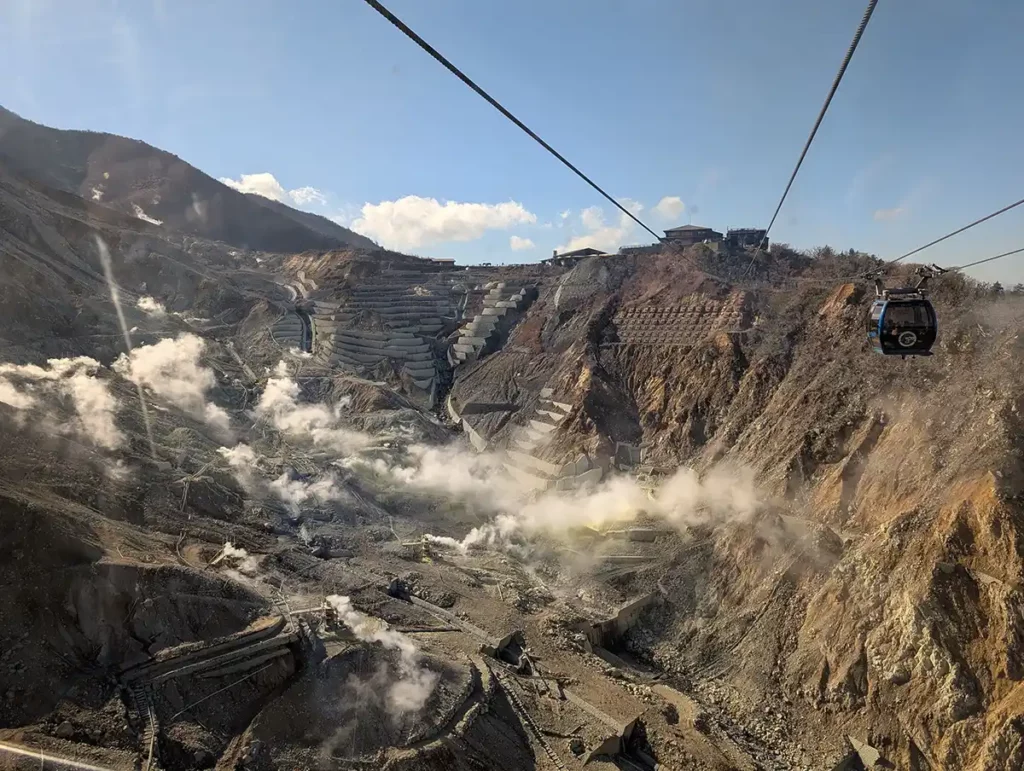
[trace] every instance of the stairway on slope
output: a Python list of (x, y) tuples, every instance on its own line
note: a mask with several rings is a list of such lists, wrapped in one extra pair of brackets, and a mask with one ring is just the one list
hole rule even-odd
[(545, 387), (540, 391), (540, 403), (521, 435), (515, 437), (506, 452), (505, 469), (514, 478), (528, 488), (539, 491), (551, 489), (567, 491), (583, 485), (596, 483), (603, 477), (604, 469), (583, 453), (574, 460), (555, 462), (538, 457), (536, 452), (548, 444), (552, 435), (564, 423), (572, 407), (570, 403), (556, 399), (553, 389)]
[(474, 361), (498, 349), (511, 328), (537, 296), (536, 285), (526, 282), (491, 282), (485, 286), (486, 292), (483, 299), (483, 309), (460, 331), (460, 335), (449, 351), (448, 360), (453, 367), (468, 362)]

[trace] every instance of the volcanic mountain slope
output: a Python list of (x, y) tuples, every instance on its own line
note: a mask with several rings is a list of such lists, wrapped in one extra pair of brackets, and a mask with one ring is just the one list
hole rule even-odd
[(124, 350), (100, 256), (104, 249), (110, 256), (114, 278), (122, 288), (129, 326), (139, 326), (143, 340), (154, 318), (134, 306), (143, 294), (157, 298), (166, 312), (158, 322), (180, 331), (189, 328), (175, 312), (203, 319), (207, 326), (239, 321), (253, 298), (284, 299), (288, 294), (269, 276), (249, 269), (247, 259), (222, 244), (184, 237), (68, 193), (58, 191), (14, 173), (0, 163), (0, 246), (3, 252), (3, 270), (0, 279), (0, 334), (8, 360), (22, 360), (27, 357), (85, 355), (108, 359)]
[(346, 246), (374, 248), (374, 242), (315, 214), (305, 213), (260, 196), (243, 194), (216, 180), (173, 155), (136, 140), (98, 132), (54, 129), (28, 121), (0, 107), (0, 154), (8, 167), (54, 188), (78, 195), (129, 215), (157, 222), (185, 233), (257, 251), (290, 252)]
[[(871, 262), (854, 256), (798, 266), (803, 278), (740, 290), (694, 271), (695, 261), (715, 272), (733, 272), (727, 260), (695, 251), (688, 256), (616, 257), (581, 264), (543, 294), (503, 350), (466, 370), (451, 392), (456, 405), (500, 402), (520, 392), (518, 418), (504, 423), (480, 419), (476, 427), (496, 446), (520, 437), (542, 386), (572, 410), (534, 454), (559, 464), (585, 451), (593, 457), (610, 456), (619, 441), (642, 445), (654, 466), (710, 470), (741, 466), (755, 475), (764, 500), (777, 510), (741, 524), (695, 514), (690, 522), (694, 540), (660, 575), (647, 571), (637, 582), (659, 580), (671, 601), (634, 636), (633, 651), (679, 674), (762, 736), (785, 734), (805, 747), (848, 734), (879, 749), (898, 769), (1010, 769), (1024, 763), (1024, 701), (1019, 664), (1024, 654), (1024, 510), (1022, 506), (1021, 429), (1024, 300), (997, 296), (955, 273), (935, 281), (934, 300), (943, 325), (934, 358), (903, 360), (871, 354), (862, 339), (867, 287), (825, 278), (861, 273)], [(716, 315), (733, 298), (735, 323), (701, 328), (701, 313)], [(626, 324), (642, 306), (650, 316), (644, 332)]]
[[(607, 737), (592, 708), (624, 723), (642, 715), (644, 752), (670, 768), (831, 769), (853, 741), (873, 746), (895, 768), (984, 770), (1020, 768), (1022, 757), (1021, 643), (1024, 638), (1020, 490), (1020, 305), (954, 275), (935, 282), (942, 337), (932, 360), (886, 360), (863, 351), (864, 287), (842, 280), (874, 264), (858, 256), (812, 259), (780, 250), (757, 262), (752, 283), (739, 283), (747, 260), (707, 254), (620, 255), (582, 263), (569, 272), (530, 268), (539, 295), (497, 352), (455, 368), (451, 401), (500, 454), (486, 454), (485, 498), (506, 494), (500, 451), (517, 440), (537, 409), (565, 408), (564, 421), (531, 451), (542, 461), (559, 464), (584, 452), (603, 465), (621, 442), (643, 446), (653, 467), (692, 466), (702, 474), (705, 499), (680, 508), (639, 567), (622, 545), (540, 544), (537, 558), (524, 561), (522, 540), (477, 552), (455, 548), (427, 562), (416, 557), (418, 534), (460, 538), (492, 523), (472, 496), (466, 448), (441, 445), (450, 431), (386, 385), (346, 374), (275, 345), (268, 329), (290, 302), (282, 286), (300, 271), (340, 297), (382, 269), (370, 259), (331, 254), (243, 257), (224, 244), (191, 238), (7, 171), (0, 175), (3, 310), (0, 426), (0, 573), (12, 590), (0, 598), (0, 739), (119, 769), (158, 758), (166, 768), (265, 768), (322, 752), (325, 728), (303, 718), (307, 692), (329, 697), (337, 679), (399, 665), (392, 654), (344, 641), (329, 650), (305, 650), (281, 615), (315, 609), (327, 594), (348, 595), (361, 610), (418, 632), (427, 668), (442, 676), (437, 723), (414, 712), (401, 740), (392, 726), (329, 748), (339, 761), (415, 768), (582, 766)], [(136, 346), (188, 337), (201, 391), (198, 402), (163, 386), (183, 381), (183, 362), (148, 380), (152, 449), (125, 366), (113, 366), (124, 345), (102, 269), (99, 237), (109, 251)], [(661, 597), (601, 660), (580, 643), (583, 623), (652, 592)], [(596, 493), (511, 501), (505, 521), (526, 509), (555, 519), (576, 504), (599, 520), (632, 482), (614, 479)], [(480, 660), (480, 633), (499, 636), (523, 628), (546, 682)], [(196, 658), (241, 642), (249, 657), (187, 677)], [(122, 689), (114, 683), (139, 670), (183, 676)], [(611, 559), (616, 572), (566, 577), (577, 562)], [(431, 609), (382, 592), (399, 575)], [(82, 404), (114, 420), (114, 437), (85, 422)], [(457, 483), (432, 494), (413, 486), (431, 471)], [(136, 307), (142, 296), (153, 296), (167, 311)], [(279, 704), (298, 706), (281, 724), (274, 717)], [(514, 279), (511, 267), (481, 281)], [(96, 359), (48, 364), (47, 357)], [(355, 688), (361, 699), (385, 688)], [(676, 712), (661, 700), (667, 683)]]

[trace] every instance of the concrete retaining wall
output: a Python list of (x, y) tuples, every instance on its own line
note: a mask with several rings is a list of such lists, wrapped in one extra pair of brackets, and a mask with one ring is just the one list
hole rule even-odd
[(464, 431), (466, 432), (469, 437), (471, 443), (478, 452), (482, 452), (486, 451), (488, 444), (487, 440), (480, 434), (465, 420), (462, 421)]
[(529, 489), (541, 491), (549, 489), (552, 484), (551, 480), (543, 477), (537, 476), (511, 464), (502, 464), (506, 471), (518, 482)]
[(520, 467), (524, 464), (550, 477), (557, 477), (561, 470), (561, 465), (548, 462), (535, 457), (527, 453), (511, 450), (507, 452), (510, 457), (519, 462)]
[(641, 616), (648, 608), (661, 602), (663, 598), (659, 592), (653, 592), (636, 599), (620, 607), (613, 617), (605, 621), (592, 624), (583, 624), (578, 630), (585, 636), (592, 647), (612, 648), (618, 645), (624, 635), (635, 626)]

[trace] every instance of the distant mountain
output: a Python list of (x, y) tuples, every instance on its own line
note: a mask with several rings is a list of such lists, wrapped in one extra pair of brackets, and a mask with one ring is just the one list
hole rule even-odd
[(375, 248), (374, 242), (318, 215), (302, 212), (275, 201), (238, 192), (206, 174), (176, 156), (137, 140), (99, 132), (56, 129), (37, 124), (0, 107), (0, 157), (9, 168), (54, 188), (68, 192), (141, 219), (201, 237), (259, 251), (288, 252), (335, 249), (343, 246)]
[(295, 209), (278, 201), (255, 194), (245, 194), (246, 198), (259, 205), (270, 209), (317, 233), (326, 238), (337, 239), (350, 246), (372, 249), (379, 248), (376, 244), (368, 238), (353, 232), (341, 226), (324, 216)]

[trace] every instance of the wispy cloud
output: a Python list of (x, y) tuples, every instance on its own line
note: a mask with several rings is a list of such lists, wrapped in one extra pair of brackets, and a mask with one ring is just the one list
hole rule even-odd
[(533, 249), (535, 248), (535, 243), (530, 239), (513, 235), (510, 238), (510, 248), (514, 251), (523, 251)]
[(902, 198), (895, 207), (880, 208), (873, 211), (873, 220), (880, 222), (891, 222), (910, 218), (927, 204), (928, 199), (938, 190), (938, 181), (934, 178), (928, 177), (917, 181)]
[(144, 81), (142, 48), (136, 28), (124, 17), (119, 16), (115, 19), (111, 28), (111, 35), (110, 56), (125, 82), (132, 91), (137, 99), (144, 94)]
[(864, 197), (879, 177), (893, 162), (893, 156), (891, 152), (886, 152), (877, 156), (866, 165), (857, 171), (851, 179), (847, 187), (845, 198), (847, 205), (852, 205)]
[(904, 218), (908, 212), (907, 208), (901, 207), (886, 209), (878, 209), (874, 211), (873, 218), (875, 221), (884, 222), (892, 221)]

